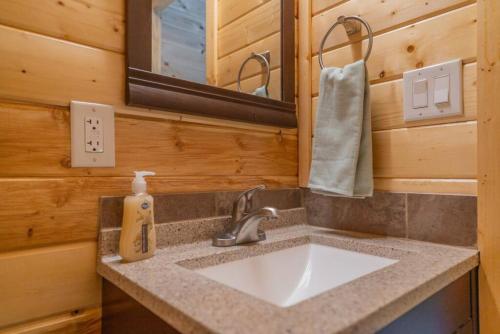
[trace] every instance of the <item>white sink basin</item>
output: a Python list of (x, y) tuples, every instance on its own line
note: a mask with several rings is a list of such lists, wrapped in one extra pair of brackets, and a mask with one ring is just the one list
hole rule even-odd
[(281, 307), (287, 307), (295, 304), (380, 269), (398, 262), (396, 260), (315, 244), (307, 244), (245, 259), (196, 270), (199, 273), (211, 279)]

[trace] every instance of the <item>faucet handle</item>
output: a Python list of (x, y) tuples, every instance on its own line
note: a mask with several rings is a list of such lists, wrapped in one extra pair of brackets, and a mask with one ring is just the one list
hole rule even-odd
[(234, 221), (237, 221), (241, 219), (244, 213), (248, 213), (252, 209), (253, 201), (253, 196), (258, 190), (263, 190), (267, 187), (264, 185), (259, 185), (240, 194), (233, 204), (233, 212), (232, 216)]
[(242, 197), (246, 198), (246, 202), (245, 206), (244, 211), (248, 213), (252, 208), (253, 204), (253, 197), (254, 195), (257, 191), (266, 189), (266, 186), (264, 185), (259, 185), (255, 187), (246, 191), (239, 196)]

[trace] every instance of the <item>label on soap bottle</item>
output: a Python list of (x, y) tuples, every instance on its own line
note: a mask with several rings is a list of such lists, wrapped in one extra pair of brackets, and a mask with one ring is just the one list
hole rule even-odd
[(148, 244), (148, 224), (142, 224), (141, 228), (142, 248), (142, 253), (147, 253), (149, 249)]
[(140, 205), (137, 210), (137, 216), (136, 223), (141, 226), (136, 237), (135, 250), (136, 252), (144, 254), (150, 252), (150, 229), (152, 229), (153, 223), (152, 217), (153, 213), (152, 211), (151, 204), (148, 200), (144, 200)]

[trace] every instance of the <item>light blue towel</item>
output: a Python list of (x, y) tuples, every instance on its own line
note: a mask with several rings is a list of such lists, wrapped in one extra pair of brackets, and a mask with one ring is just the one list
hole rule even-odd
[(373, 170), (370, 103), (368, 77), (364, 61), (362, 60), (341, 68), (325, 68), (321, 71), (319, 100), (317, 109), (315, 133), (313, 144), (312, 162), (309, 183), (310, 191), (333, 196), (366, 197), (373, 195)]
[(252, 94), (257, 96), (266, 97), (266, 98), (269, 97), (268, 91), (266, 86), (264, 85), (265, 86), (258, 87)]

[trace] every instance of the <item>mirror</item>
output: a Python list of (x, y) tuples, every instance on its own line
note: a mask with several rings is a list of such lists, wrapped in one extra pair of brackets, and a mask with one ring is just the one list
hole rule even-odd
[(296, 127), (294, 80), (295, 65), (294, 26), (294, 0), (266, 0), (252, 1), (230, 0), (127, 0), (127, 70), (128, 76), (127, 103), (131, 105), (162, 109), (173, 109), (221, 118), (288, 127)]
[(241, 6), (241, 1), (225, 0), (153, 0), (152, 5), (152, 72), (185, 80), (243, 92), (263, 97), (281, 100), (281, 84), (279, 75), (280, 53), (280, 15), (281, 7), (279, 1), (268, 1), (259, 6)]

